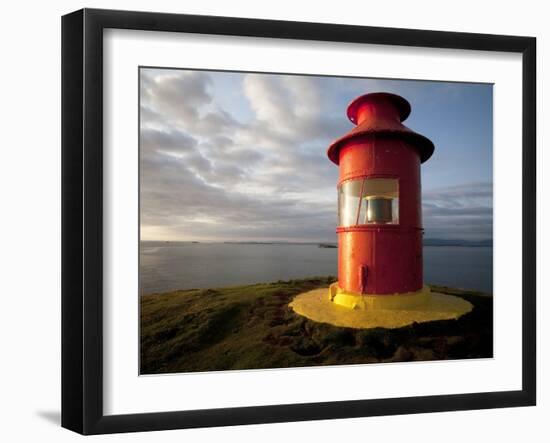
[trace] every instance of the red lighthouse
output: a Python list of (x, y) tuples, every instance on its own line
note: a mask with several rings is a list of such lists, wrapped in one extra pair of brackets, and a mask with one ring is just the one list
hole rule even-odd
[(328, 158), (339, 166), (338, 195), (338, 281), (329, 287), (329, 298), (325, 287), (298, 294), (289, 305), (295, 312), (314, 321), (352, 328), (397, 328), (416, 323), (457, 318), (473, 309), (473, 305), (461, 297), (431, 291), (423, 282), (421, 195), (420, 167), (433, 153), (435, 145), (428, 139), (401, 124), (411, 112), (410, 104), (402, 97), (388, 93), (370, 93), (357, 98), (348, 106), (347, 115), (356, 126), (349, 133), (332, 143), (328, 150)]
[(404, 294), (421, 295), (423, 290), (421, 194), (420, 165), (431, 157), (435, 145), (428, 139), (401, 124), (412, 111), (409, 102), (400, 96), (388, 93), (372, 93), (358, 97), (347, 108), (347, 117), (357, 126), (329, 146), (328, 158), (339, 166), (338, 199), (338, 284), (331, 286), (331, 299), (337, 304), (358, 308), (372, 306), (373, 301), (380, 298), (363, 297)]

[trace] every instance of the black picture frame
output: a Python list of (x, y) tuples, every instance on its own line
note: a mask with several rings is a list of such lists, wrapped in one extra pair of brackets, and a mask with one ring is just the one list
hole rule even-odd
[[(310, 420), (511, 407), (536, 405), (536, 117), (536, 38), (526, 37), (371, 27), (207, 16), (83, 9), (64, 16), (62, 20), (62, 426), (83, 434), (95, 434)], [(103, 239), (103, 146), (103, 30), (108, 28), (307, 40), (508, 52), (522, 54), (522, 131), (523, 185), (522, 240), (522, 390), (476, 393), (298, 404), (290, 404), (121, 415), (103, 415), (103, 301), (102, 297)]]

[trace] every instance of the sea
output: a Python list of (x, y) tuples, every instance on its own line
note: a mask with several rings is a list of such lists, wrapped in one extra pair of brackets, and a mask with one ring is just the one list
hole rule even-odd
[[(179, 289), (210, 288), (249, 284), (337, 274), (337, 249), (321, 247), (317, 244), (249, 243), (142, 242), (140, 246), (140, 294), (164, 292)], [(489, 246), (425, 246), (423, 251), (424, 263), (424, 282), (458, 288), (493, 293), (493, 248)]]

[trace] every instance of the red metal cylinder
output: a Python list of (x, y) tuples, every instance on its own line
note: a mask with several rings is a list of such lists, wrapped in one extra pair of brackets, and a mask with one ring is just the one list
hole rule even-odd
[[(338, 286), (345, 292), (357, 294), (392, 294), (419, 291), (423, 286), (420, 164), (431, 156), (435, 147), (427, 138), (408, 129), (400, 123), (410, 114), (410, 105), (404, 98), (386, 93), (374, 93), (362, 96), (353, 101), (348, 108), (348, 116), (357, 126), (329, 147), (328, 156), (339, 168), (340, 223), (337, 229), (338, 239)], [(395, 210), (392, 221), (388, 222), (387, 213), (389, 202)], [(378, 218), (376, 212), (383, 210), (385, 215)]]

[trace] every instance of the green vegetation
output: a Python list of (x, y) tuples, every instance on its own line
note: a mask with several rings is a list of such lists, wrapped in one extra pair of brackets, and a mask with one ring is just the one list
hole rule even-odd
[(216, 289), (175, 291), (167, 293), (141, 296), (141, 374), (264, 368), (272, 368), (381, 362), (492, 357), (493, 331), (492, 295), (433, 286), (433, 290), (463, 297), (474, 305), (473, 311), (458, 319), (417, 324), (397, 329), (378, 328), (363, 330), (337, 327), (311, 321), (295, 314), (287, 305), (298, 293), (330, 285), (335, 280), (332, 276)]

